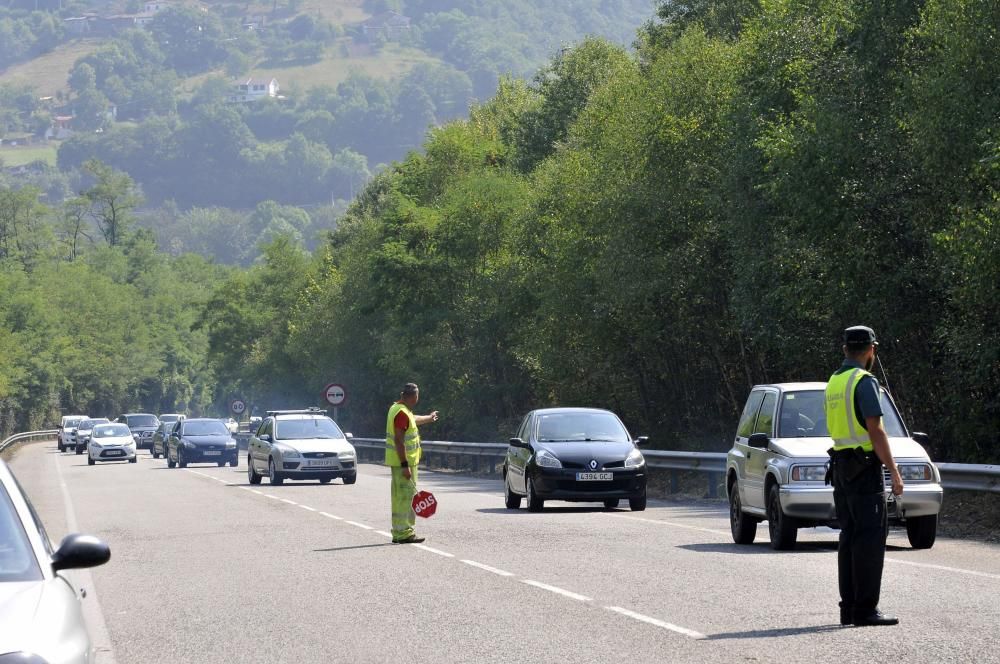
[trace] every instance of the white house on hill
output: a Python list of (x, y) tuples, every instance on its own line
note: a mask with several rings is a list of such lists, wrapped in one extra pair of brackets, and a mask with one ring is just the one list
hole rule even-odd
[(263, 99), (267, 97), (273, 98), (277, 97), (280, 88), (276, 78), (266, 79), (261, 79), (249, 78), (237, 83), (235, 92), (230, 101), (239, 102), (255, 102)]

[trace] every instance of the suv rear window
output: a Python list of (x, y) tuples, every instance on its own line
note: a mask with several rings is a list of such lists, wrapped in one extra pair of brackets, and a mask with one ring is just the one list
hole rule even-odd
[(126, 417), (127, 421), (127, 424), (130, 428), (135, 427), (157, 427), (159, 423), (156, 417), (152, 415), (133, 415)]

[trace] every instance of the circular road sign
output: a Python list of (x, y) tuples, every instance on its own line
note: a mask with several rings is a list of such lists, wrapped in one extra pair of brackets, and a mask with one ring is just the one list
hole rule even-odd
[(341, 384), (331, 383), (324, 388), (324, 397), (328, 403), (334, 406), (340, 406), (346, 401), (346, 393), (345, 389)]
[(231, 403), (230, 407), (232, 412), (237, 415), (240, 415), (246, 411), (246, 405), (244, 401), (240, 399), (234, 399)]

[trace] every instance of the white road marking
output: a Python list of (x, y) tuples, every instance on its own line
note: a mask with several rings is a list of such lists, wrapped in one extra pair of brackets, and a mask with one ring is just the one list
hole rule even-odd
[(340, 521), (341, 521), (345, 520), (341, 517), (330, 514), (326, 512), (319, 512), (319, 514), (325, 517)]
[(539, 582), (528, 579), (524, 579), (520, 582), (554, 593), (582, 602), (591, 601), (591, 598), (560, 588)]
[(262, 494), (266, 497), (275, 500), (281, 500), (281, 498), (277, 496), (270, 494)]
[(509, 577), (514, 576), (513, 573), (508, 572), (471, 560), (463, 559), (460, 561), (466, 564), (492, 573), (500, 576)]
[(291, 505), (297, 505), (298, 503), (289, 499), (285, 498), (280, 498), (281, 501)]
[(885, 557), (885, 561), (898, 564), (949, 572), (959, 573), (987, 578), (1000, 580), (1000, 574), (995, 574), (946, 566), (927, 563), (922, 563), (897, 559), (889, 557)]
[(372, 527), (358, 522), (348, 520), (344, 522), (346, 523), (363, 529), (370, 530), (374, 530)]
[[(87, 595), (82, 604), (85, 620), (90, 630), (93, 650), (95, 654), (95, 664), (117, 664), (111, 641), (104, 618), (104, 614), (90, 570), (85, 568), (76, 570), (65, 576), (71, 581), (78, 581), (87, 591)], [(68, 532), (79, 532), (74, 507), (59, 464), (60, 455), (53, 455), (56, 471), (64, 502)]]
[(450, 558), (455, 558), (454, 554), (443, 551), (421, 544), (414, 544), (413, 547), (421, 549), (440, 556)]
[(392, 537), (391, 533), (385, 531), (377, 530), (376, 529), (375, 533), (383, 536), (391, 538)]
[(614, 518), (625, 519), (668, 526), (728, 536), (732, 535), (729, 531), (725, 531), (706, 528), (694, 526), (668, 521), (622, 515), (615, 514), (615, 513), (602, 512), (600, 513)]
[(300, 508), (313, 512), (316, 512), (317, 510), (311, 507), (304, 505), (299, 504)]
[(706, 639), (705, 635), (695, 631), (682, 627), (626, 609), (619, 607), (608, 606), (606, 609), (637, 620), (675, 632), (694, 639)]
[(250, 489), (251, 492), (258, 495), (265, 495), (262, 491), (253, 489)]
[(260, 493), (255, 491), (254, 491), (248, 487), (242, 486), (237, 487), (242, 490), (249, 491), (249, 492)]

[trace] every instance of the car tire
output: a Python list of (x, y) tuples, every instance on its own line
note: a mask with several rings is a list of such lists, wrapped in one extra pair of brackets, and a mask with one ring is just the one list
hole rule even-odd
[(328, 484), (331, 482), (332, 478), (320, 478), (319, 481), (322, 484)]
[(544, 505), (544, 500), (538, 497), (533, 486), (533, 482), (530, 477), (527, 477), (525, 485), (526, 487), (526, 496), (527, 508), (529, 512), (539, 512), (543, 511)]
[(133, 456), (133, 457), (129, 459), (129, 463), (137, 463), (137, 457)]
[(756, 534), (758, 521), (743, 511), (740, 497), (738, 484), (734, 482), (729, 491), (730, 515), (730, 521), (731, 531), (733, 539), (736, 544), (746, 545), (753, 544)]
[(96, 463), (94, 459), (88, 456), (88, 465), (92, 466)]
[(64, 450), (64, 446), (61, 440), (57, 441), (57, 447), (59, 452), (62, 453)]
[(151, 450), (152, 457), (155, 459), (159, 459), (160, 455), (159, 453), (154, 446)]
[(629, 498), (629, 506), (631, 511), (645, 511), (647, 504), (647, 498), (645, 490), (642, 495), (637, 497)]
[(234, 456), (229, 462), (230, 467), (238, 467), (238, 456)]
[(176, 462), (169, 457), (169, 452), (165, 453), (165, 457), (167, 461), (167, 466), (171, 469), (175, 468), (176, 464)]
[(78, 446), (75, 448), (75, 452), (77, 455), (81, 455), (84, 449)]
[(257, 472), (252, 463), (248, 452), (248, 480), (251, 485), (257, 485), (261, 484), (262, 476)]
[(225, 461), (218, 461), (217, 464), (218, 467), (224, 467), (227, 462)]
[(938, 514), (915, 517), (908, 517), (905, 523), (909, 542), (913, 549), (928, 549), (932, 547), (936, 539), (938, 520)]
[(280, 485), (285, 481), (280, 472), (277, 471), (274, 463), (273, 458), (269, 458), (268, 471), (269, 483), (272, 485)]
[(620, 499), (605, 499), (603, 502), (605, 508), (610, 509), (614, 509), (618, 507), (620, 503)]
[(789, 550), (794, 549), (797, 538), (797, 524), (793, 518), (784, 514), (780, 504), (780, 490), (778, 484), (773, 484), (768, 492), (767, 511), (768, 525), (771, 547), (775, 550)]
[(177, 463), (178, 467), (183, 469), (187, 467), (187, 462), (184, 458), (182, 450), (179, 446), (176, 453), (177, 457)]
[(505, 507), (508, 509), (519, 509), (521, 505), (522, 497), (521, 495), (514, 493), (509, 483), (507, 475), (505, 473), (505, 491), (504, 489)]
[(356, 483), (357, 479), (357, 474), (356, 472), (349, 475), (344, 476), (343, 480), (345, 485), (351, 485)]

